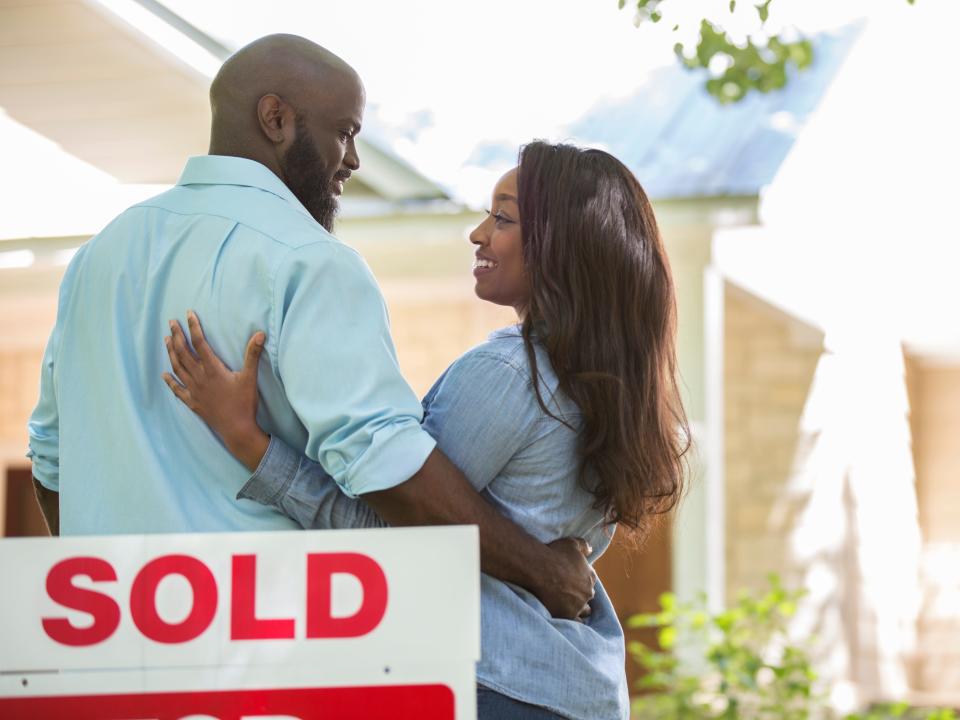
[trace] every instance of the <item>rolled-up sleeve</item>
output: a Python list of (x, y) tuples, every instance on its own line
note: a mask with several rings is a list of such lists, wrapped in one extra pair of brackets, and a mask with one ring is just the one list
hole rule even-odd
[(278, 509), (306, 529), (382, 528), (388, 526), (362, 499), (347, 497), (320, 466), (273, 436), (259, 466), (238, 494), (237, 499), (249, 499)]
[(39, 400), (28, 421), (29, 450), (26, 456), (31, 459), (33, 476), (47, 489), (59, 492), (59, 413), (54, 375), (54, 361), (56, 354), (59, 327), (55, 326), (48, 341), (44, 354), (41, 368)]
[(390, 333), (386, 308), (378, 286), (365, 262), (353, 250), (333, 242), (314, 244), (291, 251), (278, 270), (274, 313), (278, 339), (275, 362), (288, 399), (307, 432), (306, 455), (319, 463), (349, 497), (396, 486), (415, 475), (437, 443), (421, 428), (422, 408), (414, 392), (402, 377)]

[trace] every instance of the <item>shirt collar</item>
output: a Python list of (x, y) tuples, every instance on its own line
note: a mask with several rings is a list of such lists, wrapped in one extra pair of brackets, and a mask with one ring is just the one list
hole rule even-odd
[(520, 324), (515, 324), (496, 330), (489, 334), (488, 339), (492, 340), (500, 338), (519, 337), (522, 335), (522, 330)]
[(214, 185), (231, 185), (257, 188), (275, 195), (288, 202), (300, 212), (313, 219), (309, 212), (280, 178), (261, 163), (245, 158), (230, 156), (205, 155), (189, 157), (177, 185), (209, 184)]
[[(522, 321), (518, 323), (496, 330), (488, 335), (488, 339), (491, 340), (499, 338), (522, 337), (523, 331)], [(544, 325), (542, 321), (534, 322), (531, 334), (534, 341), (539, 342), (544, 335)]]

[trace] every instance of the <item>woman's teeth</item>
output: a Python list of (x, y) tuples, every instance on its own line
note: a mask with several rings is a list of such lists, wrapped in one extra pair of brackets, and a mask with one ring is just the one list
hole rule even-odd
[(496, 267), (496, 263), (488, 260), (479, 258), (475, 258), (473, 265), (473, 269), (482, 268), (491, 268)]

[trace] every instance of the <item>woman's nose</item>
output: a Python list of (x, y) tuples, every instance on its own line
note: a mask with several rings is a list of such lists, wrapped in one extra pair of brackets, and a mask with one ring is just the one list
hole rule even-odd
[(471, 231), (468, 237), (470, 242), (475, 245), (480, 245), (484, 244), (485, 240), (484, 234), (482, 233), (483, 223), (481, 223), (475, 228)]
[(470, 242), (476, 245), (484, 245), (489, 243), (489, 234), (488, 225), (493, 218), (488, 214), (471, 232), (468, 237)]

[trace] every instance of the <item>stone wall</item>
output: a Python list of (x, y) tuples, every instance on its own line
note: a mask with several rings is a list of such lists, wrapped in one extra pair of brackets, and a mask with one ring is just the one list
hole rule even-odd
[(816, 637), (815, 657), (822, 675), (832, 681), (832, 699), (837, 708), (882, 699), (906, 699), (917, 703), (960, 704), (960, 525), (960, 365), (907, 360), (894, 338), (866, 333), (863, 327), (850, 334), (832, 336), (827, 352), (822, 333), (729, 283), (725, 289), (724, 376), (726, 507), (726, 576), (728, 601), (742, 588), (763, 588), (767, 572), (778, 572), (788, 585), (808, 591), (795, 627), (799, 636)]
[(726, 570), (728, 601), (742, 588), (762, 588), (770, 571), (789, 576), (788, 547), (791, 508), (783, 506), (798, 450), (800, 420), (822, 349), (822, 334), (728, 283), (725, 294), (724, 370), (726, 510)]
[(910, 392), (914, 459), (916, 468), (920, 518), (924, 539), (921, 569), (922, 598), (918, 628), (918, 650), (913, 679), (913, 686), (923, 693), (938, 694), (948, 688), (956, 689), (952, 701), (960, 701), (960, 633), (960, 439), (960, 364), (934, 364), (912, 361), (907, 364), (908, 387)]

